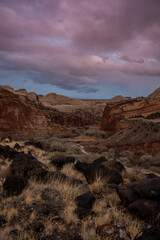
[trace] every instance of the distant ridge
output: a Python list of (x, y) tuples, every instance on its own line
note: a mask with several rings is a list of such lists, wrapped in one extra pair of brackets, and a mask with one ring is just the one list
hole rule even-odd
[(147, 99), (148, 98), (152, 98), (151, 99), (155, 98), (160, 97), (160, 86), (159, 88), (155, 90), (152, 94), (148, 95)]

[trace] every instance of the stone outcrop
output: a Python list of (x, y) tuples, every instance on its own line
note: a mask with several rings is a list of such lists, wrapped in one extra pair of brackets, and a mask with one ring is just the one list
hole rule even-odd
[[(101, 119), (102, 113), (102, 108), (101, 110), (96, 105), (96, 108), (92, 107), (86, 103), (82, 101), (77, 99), (73, 99), (53, 93), (43, 96), (37, 95), (33, 92), (28, 92), (24, 89), (16, 90), (7, 86), (0, 86), (0, 137), (11, 135), (25, 135), (29, 136), (38, 135), (51, 135), (57, 132), (62, 132), (62, 126), (69, 127), (80, 127), (93, 124), (99, 123)], [(66, 111), (67, 106), (69, 106), (69, 104), (72, 111)], [(84, 110), (84, 105), (87, 106)]]
[(8, 197), (9, 196), (15, 195), (19, 195), (28, 184), (28, 182), (24, 177), (20, 176), (8, 176), (5, 181), (3, 185), (4, 194)]
[(52, 134), (52, 129), (49, 125), (47, 121), (47, 119), (44, 113), (38, 109), (30, 105), (25, 101), (18, 99), (14, 98), (10, 98), (4, 97), (5, 98), (0, 98), (0, 136), (2, 137), (8, 135), (27, 135), (31, 136), (34, 135), (47, 135)]
[(125, 122), (121, 120), (123, 120), (131, 118), (136, 116), (140, 116), (141, 115), (145, 117), (151, 114), (151, 113), (155, 113), (160, 110), (160, 98), (158, 97), (152, 99), (146, 98), (138, 98), (120, 102), (108, 103), (106, 105), (103, 115), (101, 123), (101, 130), (114, 132), (126, 127), (129, 126), (131, 121), (129, 122)]
[(128, 208), (131, 212), (146, 221), (151, 221), (157, 217), (160, 212), (160, 199), (159, 201), (160, 194), (160, 190), (159, 192), (160, 186), (160, 177), (156, 177), (152, 179), (145, 179), (137, 182), (133, 182), (119, 187), (117, 187), (117, 192), (121, 200), (122, 204)]
[(115, 170), (115, 168), (110, 168), (109, 164), (105, 166), (104, 167), (104, 162), (107, 163), (107, 160), (102, 157), (97, 159), (91, 163), (77, 161), (75, 165), (74, 166), (75, 169), (83, 173), (88, 183), (88, 184), (92, 184), (98, 180), (96, 179), (101, 179), (109, 184), (121, 184), (123, 181), (122, 177), (119, 171)]

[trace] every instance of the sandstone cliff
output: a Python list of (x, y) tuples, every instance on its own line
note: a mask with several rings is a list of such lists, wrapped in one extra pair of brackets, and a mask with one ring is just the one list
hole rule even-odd
[(130, 124), (130, 122), (127, 123), (121, 120), (124, 120), (141, 115), (145, 117), (150, 114), (153, 113), (160, 111), (160, 98), (159, 96), (155, 98), (138, 98), (125, 101), (121, 102), (111, 103), (107, 103), (104, 111), (101, 123), (101, 130), (114, 132), (126, 127), (127, 124)]
[(52, 134), (52, 128), (48, 123), (46, 118), (43, 112), (26, 103), (25, 101), (19, 99), (13, 98), (5, 98), (5, 97), (0, 99), (0, 136), (13, 135), (15, 134), (20, 135), (30, 135), (28, 136), (37, 135), (47, 135)]
[[(70, 98), (52, 93), (45, 96), (39, 96), (32, 92), (28, 92), (24, 89), (16, 90), (8, 86), (0, 86), (0, 137), (2, 136), (18, 134), (19, 135), (25, 135), (29, 136), (36, 135), (51, 135), (62, 130), (61, 126), (70, 127), (80, 127), (88, 125), (96, 124), (100, 122), (103, 110), (103, 105), (100, 109), (99, 106), (94, 107), (80, 100)], [(71, 109), (66, 110), (68, 105)]]

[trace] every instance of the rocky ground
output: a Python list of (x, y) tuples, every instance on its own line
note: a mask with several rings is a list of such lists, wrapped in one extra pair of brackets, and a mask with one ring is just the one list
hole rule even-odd
[(27, 137), (6, 137), (1, 139), (0, 146), (0, 177), (1, 181), (0, 208), (0, 239), (8, 240), (21, 239), (47, 239), (90, 240), (113, 239), (111, 240), (122, 239), (147, 240), (151, 239), (158, 240), (160, 235), (160, 220), (158, 219), (160, 211), (160, 181), (158, 168), (160, 151), (158, 148), (153, 151), (146, 151), (133, 148), (121, 151), (117, 148), (111, 148), (106, 144), (109, 138), (114, 137), (96, 129), (96, 127), (92, 127), (87, 129), (78, 128), (73, 128), (67, 133), (61, 133), (57, 134), (52, 137), (37, 137), (28, 139)]
[(28, 93), (25, 89), (17, 90), (2, 86), (0, 90), (0, 222), (0, 240), (56, 240), (60, 239), (73, 240), (160, 240), (160, 230), (160, 125), (160, 114), (159, 110), (160, 88), (146, 98), (131, 99), (119, 96), (111, 100), (84, 100), (72, 99), (52, 93), (45, 96), (39, 96), (34, 93)]

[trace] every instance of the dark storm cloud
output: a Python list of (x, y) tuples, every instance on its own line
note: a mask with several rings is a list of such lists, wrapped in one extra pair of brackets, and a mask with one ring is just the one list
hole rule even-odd
[[(0, 67), (9, 72), (13, 69), (17, 74), (24, 72), (27, 77), (41, 83), (49, 83), (57, 85), (65, 89), (76, 89), (79, 91), (89, 92), (98, 90), (91, 87), (92, 84), (106, 84), (112, 81), (114, 75), (118, 84), (127, 84), (126, 78), (130, 79), (130, 75), (137, 75), (137, 84), (139, 81), (139, 76), (160, 76), (160, 13), (159, 15), (160, 4), (160, 0), (136, 0), (132, 1), (126, 0), (66, 0), (5, 0), (0, 2)], [(116, 76), (119, 72), (119, 77)]]

